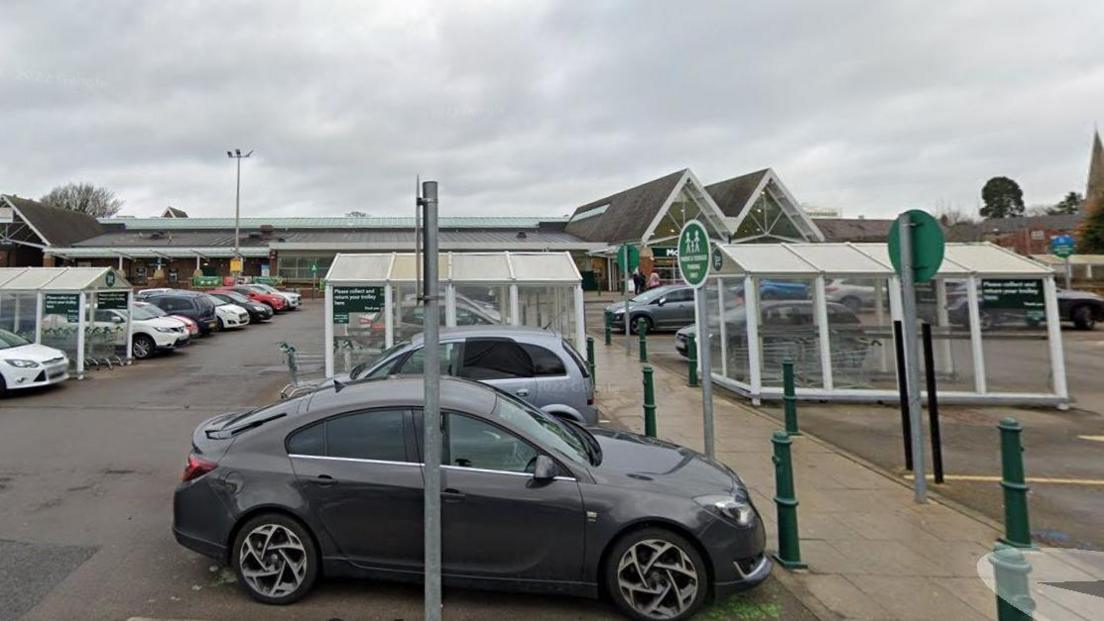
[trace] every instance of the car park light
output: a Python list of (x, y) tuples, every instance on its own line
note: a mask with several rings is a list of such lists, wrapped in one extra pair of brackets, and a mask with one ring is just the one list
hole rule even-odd
[(11, 366), (19, 368), (37, 368), (40, 364), (32, 360), (14, 359), (5, 360), (5, 362)]
[(175, 328), (154, 327), (154, 328), (157, 332), (166, 333), (173, 333), (177, 332), (178, 328)]
[(196, 479), (214, 470), (217, 466), (217, 464), (208, 460), (204, 459), (191, 453), (188, 457), (185, 469), (182, 476), (182, 481), (185, 482)]
[(723, 495), (711, 495), (695, 498), (696, 502), (706, 508), (713, 510), (734, 521), (740, 526), (750, 526), (754, 517), (754, 512), (750, 504), (732, 497)]

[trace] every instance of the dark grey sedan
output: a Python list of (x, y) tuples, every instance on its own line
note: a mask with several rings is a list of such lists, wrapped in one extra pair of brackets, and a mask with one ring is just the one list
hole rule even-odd
[[(764, 553), (764, 527), (742, 481), (728, 468), (686, 448), (624, 432), (587, 428), (549, 415), (493, 387), (458, 378), (441, 379), (444, 442), (442, 449), (443, 572), (446, 585), (598, 596), (605, 592), (628, 617), (646, 619), (687, 619), (709, 598), (758, 585), (768, 576), (772, 565)], [(174, 536), (183, 546), (231, 564), (249, 595), (264, 603), (289, 604), (306, 595), (320, 574), (418, 581), (423, 577), (423, 476), (420, 449), (423, 384), (418, 377), (392, 377), (350, 385), (337, 392), (331, 387), (254, 411), (224, 414), (202, 423), (194, 433), (188, 464), (174, 498)]]

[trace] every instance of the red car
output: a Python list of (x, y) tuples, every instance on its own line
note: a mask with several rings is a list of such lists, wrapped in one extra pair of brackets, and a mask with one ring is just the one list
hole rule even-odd
[(276, 295), (267, 293), (243, 286), (233, 286), (215, 289), (209, 292), (211, 293), (234, 292), (243, 295), (256, 302), (268, 305), (275, 312), (280, 312), (285, 310), (286, 302), (283, 297)]

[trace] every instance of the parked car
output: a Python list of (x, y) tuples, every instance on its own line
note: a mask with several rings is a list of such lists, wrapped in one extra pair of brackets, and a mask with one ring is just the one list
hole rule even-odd
[[(1071, 322), (1078, 330), (1093, 330), (1097, 321), (1104, 321), (1104, 297), (1092, 292), (1072, 290), (1058, 290), (1057, 297), (1060, 321)], [(987, 308), (983, 303), (979, 311), (980, 328), (987, 330), (999, 325), (1037, 327), (1046, 323), (1045, 311), (1040, 309), (1027, 310)], [(947, 305), (948, 317), (952, 324), (965, 327), (969, 327), (969, 306), (967, 297), (962, 296)]]
[(177, 290), (154, 293), (146, 296), (145, 300), (157, 306), (169, 314), (180, 315), (190, 318), (198, 324), (201, 335), (207, 335), (218, 328), (218, 322), (215, 305), (206, 294), (191, 291)]
[[(524, 399), (548, 413), (589, 425), (597, 424), (597, 414), (594, 408), (594, 384), (584, 360), (572, 346), (556, 332), (534, 328), (506, 326), (442, 328), (440, 335), (440, 373), (481, 381)], [(424, 369), (423, 341), (420, 333), (408, 343), (391, 349), (374, 362), (355, 367), (348, 376), (338, 376), (338, 380), (354, 381), (391, 375), (421, 375)]]
[(12, 332), (0, 328), (0, 397), (4, 396), (7, 391), (55, 384), (65, 381), (69, 377), (68, 372), (69, 360), (66, 354), (60, 350), (34, 343)]
[[(733, 470), (688, 448), (618, 430), (585, 427), (549, 415), (490, 386), (447, 376), (441, 380), (442, 441), (442, 578), (446, 586), (478, 586), (594, 597), (603, 592), (631, 619), (689, 619), (711, 595), (719, 600), (765, 581), (771, 570), (763, 522), (743, 482)], [(192, 450), (174, 496), (173, 533), (180, 545), (233, 566), (243, 589), (255, 600), (269, 604), (290, 604), (308, 594), (320, 575), (418, 580), (423, 574), (422, 378), (391, 377), (323, 390), (256, 410), (225, 413), (199, 424), (189, 441)]]
[[(875, 287), (871, 284), (858, 284), (853, 279), (838, 278), (829, 280), (825, 285), (825, 294), (828, 301), (843, 304), (853, 311), (858, 312), (865, 307), (873, 307), (876, 303)], [(888, 289), (883, 287), (883, 295), (888, 296)]]
[(285, 300), (286, 306), (289, 310), (298, 310), (301, 304), (301, 295), (298, 293), (283, 291), (269, 285), (257, 283), (252, 283), (244, 285), (271, 295), (276, 295), (281, 297)]
[[(630, 299), (628, 305), (631, 332), (636, 333), (638, 320), (643, 320), (647, 332), (664, 329), (676, 329), (694, 322), (694, 294), (692, 288), (682, 285), (665, 285), (648, 290)], [(607, 305), (605, 312), (611, 316), (613, 330), (624, 331), (625, 302), (619, 302)]]
[(287, 303), (284, 297), (277, 295), (271, 294), (259, 289), (255, 289), (245, 285), (233, 285), (220, 290), (230, 290), (246, 297), (255, 302), (264, 304), (270, 307), (274, 313), (284, 311)]
[(1092, 292), (1071, 290), (1062, 290), (1057, 293), (1060, 320), (1072, 322), (1078, 329), (1089, 330), (1093, 329), (1097, 321), (1104, 321), (1104, 297)]
[(210, 294), (206, 294), (215, 307), (218, 324), (220, 330), (244, 327), (250, 323), (250, 315), (246, 309), (236, 304)]
[(227, 289), (216, 289), (209, 292), (211, 295), (224, 301), (235, 304), (245, 309), (249, 314), (251, 324), (271, 319), (274, 313), (270, 306), (251, 300), (247, 297), (234, 291)]
[(136, 298), (141, 299), (155, 294), (166, 293), (170, 292), (175, 291), (175, 289), (164, 287), (160, 287), (158, 288), (152, 288), (142, 289), (138, 291), (135, 295)]
[[(169, 351), (187, 344), (191, 338), (185, 323), (170, 317), (157, 315), (144, 308), (136, 307), (132, 311), (132, 354), (137, 359), (145, 359), (160, 351)], [(114, 325), (125, 326), (126, 320), (125, 311), (109, 309), (96, 309), (94, 316), (94, 325), (108, 327)], [(115, 344), (120, 347), (125, 346), (125, 332), (120, 331), (120, 340)]]
[[(166, 313), (156, 306), (148, 302), (140, 301), (134, 301), (134, 307), (139, 308), (156, 317), (168, 317), (177, 320), (184, 324), (188, 332), (190, 338), (195, 337), (199, 335), (199, 328), (198, 323), (191, 319), (180, 315), (171, 315)], [(178, 343), (178, 348), (185, 343)]]

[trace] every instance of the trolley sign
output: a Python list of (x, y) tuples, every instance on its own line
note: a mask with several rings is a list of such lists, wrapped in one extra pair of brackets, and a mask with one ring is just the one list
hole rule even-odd
[(678, 264), (682, 279), (688, 286), (699, 288), (705, 283), (710, 271), (710, 259), (711, 249), (709, 236), (703, 224), (697, 220), (691, 220), (683, 226), (678, 239)]

